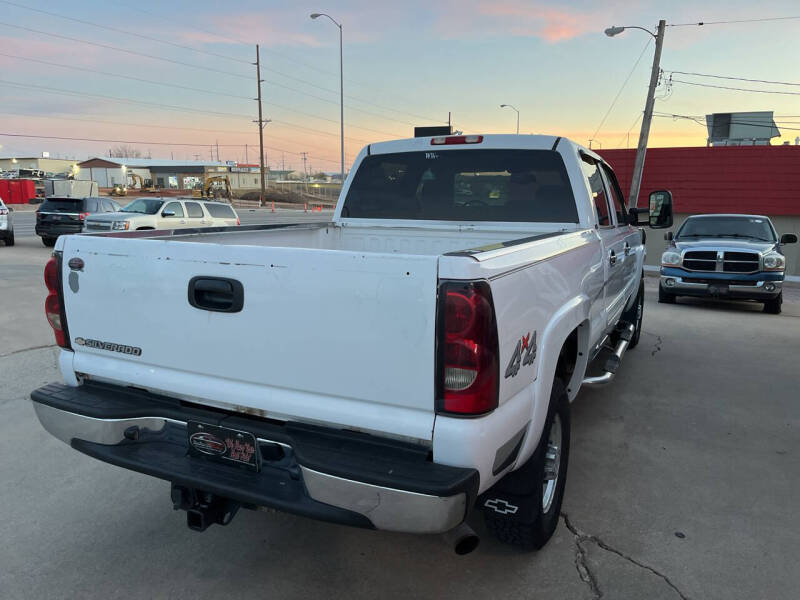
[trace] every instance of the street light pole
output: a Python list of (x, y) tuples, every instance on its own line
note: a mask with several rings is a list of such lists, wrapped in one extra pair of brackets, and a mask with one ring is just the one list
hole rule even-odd
[(514, 106), (506, 104), (501, 104), (500, 107), (503, 108), (507, 107), (513, 109), (516, 113), (516, 133), (518, 136), (519, 132), (519, 112)]
[(343, 88), (343, 34), (342, 25), (329, 15), (324, 13), (314, 13), (310, 15), (310, 19), (316, 19), (321, 16), (328, 18), (333, 24), (337, 26), (339, 30), (340, 62), (340, 147), (341, 169), (341, 181), (343, 187), (345, 178), (345, 162), (344, 139)]
[(605, 30), (606, 35), (612, 37), (627, 29), (642, 29), (654, 37), (656, 41), (653, 64), (637, 150), (628, 200), (629, 207), (636, 207), (638, 203), (638, 197), (640, 190), (650, 128), (653, 114), (655, 89), (657, 85), (660, 69), (660, 61), (666, 24), (664, 20), (660, 20), (655, 34), (647, 29), (638, 26), (612, 27)]

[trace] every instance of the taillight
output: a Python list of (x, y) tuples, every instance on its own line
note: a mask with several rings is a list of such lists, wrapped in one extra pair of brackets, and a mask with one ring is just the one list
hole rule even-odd
[(241, 224), (240, 221), (239, 217), (237, 217), (236, 221), (236, 225), (239, 226)]
[(79, 213), (79, 218), (82, 222), (86, 217), (88, 217), (90, 213), (89, 212)]
[(488, 283), (483, 281), (465, 282), (450, 281), (440, 284), (438, 323), (437, 409), (441, 412), (469, 415), (479, 415), (492, 411), (498, 406), (499, 386), (499, 354), (497, 328), (491, 292)]
[(44, 281), (48, 291), (48, 295), (45, 301), (45, 311), (47, 319), (54, 331), (56, 342), (60, 347), (70, 349), (68, 338), (66, 331), (66, 323), (63, 317), (63, 309), (61, 300), (62, 296), (59, 292), (59, 262), (56, 257), (52, 257), (47, 263), (44, 270)]
[(435, 137), (431, 139), (431, 145), (443, 145), (466, 144), (480, 143), (484, 140), (482, 135), (463, 135), (459, 136), (449, 136)]

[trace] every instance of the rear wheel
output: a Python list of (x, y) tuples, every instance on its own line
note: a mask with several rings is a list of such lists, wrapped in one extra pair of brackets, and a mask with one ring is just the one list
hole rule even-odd
[(660, 285), (659, 288), (659, 293), (658, 302), (660, 303), (675, 304), (675, 295), (664, 291)]
[(570, 417), (569, 402), (564, 385), (559, 379), (554, 379), (547, 417), (540, 441), (534, 453), (525, 465), (504, 477), (481, 497), (479, 501), (487, 528), (499, 541), (516, 546), (527, 551), (538, 550), (544, 546), (556, 530), (565, 487), (570, 441)]
[(780, 314), (782, 309), (782, 291), (776, 298), (767, 300), (764, 303), (764, 312), (770, 314)]
[(8, 246), (14, 246), (15, 242), (14, 232), (12, 231), (9, 236), (5, 238), (5, 245)]
[(56, 241), (57, 238), (47, 237), (42, 237), (42, 241), (45, 246), (48, 247), (52, 247), (55, 245)]

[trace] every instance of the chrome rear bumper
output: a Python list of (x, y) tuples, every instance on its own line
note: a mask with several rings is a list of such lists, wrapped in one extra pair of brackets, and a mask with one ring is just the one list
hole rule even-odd
[[(454, 473), (456, 479), (465, 475), (474, 480), (470, 488), (448, 495), (411, 491), (334, 475), (302, 464), (290, 443), (257, 436), (259, 445), (280, 445), (285, 451), (285, 457), (279, 465), (263, 467), (260, 473), (244, 472), (233, 467), (203, 461), (200, 469), (196, 458), (189, 456), (185, 433), (187, 422), (179, 419), (156, 416), (140, 416), (128, 418), (99, 418), (80, 414), (36, 401), (34, 392), (34, 408), (43, 427), (52, 435), (84, 453), (104, 461), (185, 485), (193, 485), (191, 481), (193, 470), (201, 471), (205, 481), (196, 481), (198, 487), (250, 505), (267, 506), (315, 518), (353, 525), (355, 519), (348, 519), (342, 512), (359, 514), (364, 525), (383, 530), (414, 533), (439, 533), (451, 530), (462, 522), (477, 492), (477, 473)], [(169, 455), (152, 469), (148, 465), (136, 464), (127, 456), (139, 446), (151, 444), (150, 456), (157, 456), (157, 448), (165, 448), (169, 446)], [(253, 490), (281, 487), (282, 497), (274, 499), (265, 494), (262, 502), (253, 500)], [(209, 488), (208, 476), (218, 470), (223, 491)], [(287, 506), (287, 489), (296, 484), (295, 496), (288, 494), (290, 504)], [(135, 440), (129, 436), (134, 427), (137, 432)], [(120, 458), (107, 458), (118, 453)], [(293, 496), (298, 501), (291, 506)]]

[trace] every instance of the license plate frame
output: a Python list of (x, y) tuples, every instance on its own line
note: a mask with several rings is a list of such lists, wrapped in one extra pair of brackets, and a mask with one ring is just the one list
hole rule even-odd
[(191, 456), (231, 465), (237, 465), (256, 472), (260, 471), (261, 461), (258, 443), (255, 435), (249, 432), (212, 424), (196, 421), (188, 421), (187, 426), (187, 440)]

